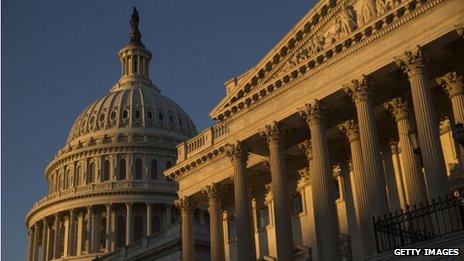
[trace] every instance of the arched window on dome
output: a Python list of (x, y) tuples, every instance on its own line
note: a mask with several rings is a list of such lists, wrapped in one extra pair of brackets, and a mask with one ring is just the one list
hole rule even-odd
[(119, 248), (125, 245), (126, 229), (126, 221), (124, 216), (119, 216), (117, 220), (116, 239), (116, 244), (117, 248)]
[(82, 183), (83, 178), (82, 175), (83, 174), (82, 171), (82, 167), (80, 164), (77, 168), (76, 177), (76, 186), (80, 186)]
[(95, 163), (93, 162), (91, 162), (88, 167), (87, 178), (87, 184), (95, 182)]
[(158, 178), (158, 164), (156, 159), (152, 159), (154, 160), (151, 160), (150, 169), (150, 176), (151, 180), (157, 180)]
[(105, 159), (103, 163), (103, 169), (101, 173), (101, 181), (103, 182), (109, 180), (110, 174), (110, 161), (107, 159)]
[(119, 166), (117, 179), (119, 180), (123, 180), (126, 179), (126, 161), (125, 159), (121, 159), (119, 162)]
[(137, 180), (141, 180), (142, 178), (142, 160), (140, 159), (136, 159), (135, 164), (135, 179)]
[(150, 232), (154, 233), (159, 232), (161, 229), (161, 220), (159, 216), (158, 215), (154, 215), (152, 218), (152, 231)]
[(66, 190), (68, 188), (69, 182), (68, 183), (69, 179), (70, 171), (65, 169), (63, 179), (63, 190)]
[(136, 215), (134, 219), (134, 229), (133, 227), (134, 235), (134, 241), (136, 241), (142, 238), (143, 237), (143, 233), (144, 229), (143, 230), (144, 225), (143, 218), (141, 215)]

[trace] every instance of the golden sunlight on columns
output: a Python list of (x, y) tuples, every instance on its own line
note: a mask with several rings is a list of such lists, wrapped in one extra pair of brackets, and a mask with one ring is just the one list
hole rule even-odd
[(86, 223), (85, 242), (85, 249), (86, 253), (90, 253), (92, 249), (91, 246), (91, 236), (92, 232), (91, 227), (92, 221), (92, 206), (88, 206), (87, 209), (87, 218)]
[(191, 198), (185, 197), (176, 201), (176, 205), (181, 212), (181, 220), (182, 226), (181, 230), (182, 236), (181, 234), (182, 248), (182, 261), (195, 261), (195, 248), (193, 230), (194, 232), (193, 223), (193, 213), (195, 209), (194, 203), (193, 203)]
[(153, 207), (151, 203), (147, 203), (146, 206), (146, 215), (147, 213), (146, 222), (146, 235), (147, 237), (151, 236), (152, 230), (152, 209)]
[(40, 229), (39, 224), (37, 221), (34, 225), (34, 233), (33, 250), (33, 256), (32, 260), (35, 261), (39, 260), (38, 259), (39, 251), (39, 243)]
[(133, 232), (132, 215), (132, 203), (130, 202), (126, 202), (126, 246), (130, 245), (133, 241)]
[[(382, 168), (380, 152), (377, 133), (377, 128), (375, 120), (375, 114), (370, 93), (372, 86), (367, 77), (363, 75), (360, 79), (353, 79), (351, 83), (344, 86), (345, 91), (352, 99), (356, 106), (359, 130), (361, 148), (365, 177), (365, 183), (367, 199), (370, 205), (370, 210), (369, 215), (378, 217), (389, 212), (384, 173)], [(374, 252), (366, 252), (368, 256)], [(373, 249), (367, 249), (365, 250), (373, 251)]]
[(428, 74), (426, 70), (426, 58), (419, 46), (413, 51), (406, 51), (404, 56), (395, 61), (398, 66), (408, 75), (413, 99), (413, 104), (417, 128), (420, 147), (423, 158), (423, 162), (425, 171), (425, 179), (429, 200), (436, 199), (449, 193), (449, 187), (443, 153), (440, 142), (438, 125), (429, 84), (428, 81)]
[(341, 260), (340, 247), (340, 241), (337, 217), (337, 212), (334, 195), (334, 188), (332, 180), (332, 170), (329, 165), (330, 160), (329, 157), (325, 130), (324, 113), (317, 99), (313, 104), (307, 104), (305, 109), (300, 111), (300, 115), (307, 121), (311, 135), (312, 158), (313, 167), (311, 167), (311, 180), (314, 210), (315, 224), (317, 237), (318, 255), (319, 260)]
[(267, 141), (270, 153), (269, 159), (272, 184), (272, 192), (274, 201), (275, 215), (275, 224), (276, 238), (277, 254), (278, 260), (294, 260), (294, 253), (293, 238), (291, 220), (291, 213), (289, 207), (289, 198), (287, 188), (287, 178), (285, 170), (285, 163), (283, 143), (281, 139), (282, 133), (282, 128), (280, 127), (275, 122), (271, 125), (267, 125), (265, 130), (260, 131), (260, 135)]
[(236, 145), (229, 145), (226, 153), (233, 165), (234, 171), (233, 177), (234, 185), (234, 194), (235, 214), (237, 237), (237, 252), (241, 256), (241, 260), (248, 261), (256, 260), (254, 235), (251, 211), (251, 199), (248, 184), (246, 167), (248, 158), (248, 150), (241, 142), (237, 141)]
[(47, 245), (48, 237), (47, 239), (48, 233), (47, 234), (48, 228), (48, 223), (47, 218), (45, 218), (43, 219), (42, 236), (42, 260), (47, 260)]
[(53, 256), (55, 259), (60, 258), (59, 253), (59, 246), (60, 228), (60, 217), (59, 213), (55, 213), (55, 224), (54, 239), (53, 252)]
[(207, 197), (209, 202), (210, 222), (210, 232), (211, 254), (211, 260), (221, 261), (225, 260), (224, 249), (224, 241), (222, 221), (221, 190), (220, 185), (213, 183), (211, 185), (207, 185), (203, 192)]
[(70, 256), (74, 255), (75, 251), (75, 245), (76, 235), (75, 230), (76, 232), (75, 223), (76, 223), (75, 216), (75, 211), (76, 210), (72, 209), (68, 211), (70, 216), (69, 221), (69, 234), (68, 255)]
[(420, 203), (425, 203), (427, 200), (427, 195), (421, 167), (416, 158), (410, 135), (411, 135), (411, 130), (408, 112), (409, 111), (407, 102), (401, 98), (394, 98), (383, 105), (391, 112), (397, 122), (399, 139), (399, 148), (401, 152), (403, 176), (405, 184), (406, 195), (407, 201), (410, 206), (419, 206)]
[(110, 248), (111, 238), (112, 237), (111, 232), (111, 206), (110, 204), (106, 204), (106, 226), (105, 230), (106, 234), (105, 245), (105, 253), (110, 252)]

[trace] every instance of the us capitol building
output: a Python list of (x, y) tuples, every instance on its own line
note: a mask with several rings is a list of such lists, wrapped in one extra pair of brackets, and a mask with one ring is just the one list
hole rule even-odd
[[(457, 248), (464, 249), (464, 148), (464, 129), (457, 123), (464, 123), (464, 2), (460, 0), (321, 0), (253, 67), (225, 83), (225, 96), (209, 114), (217, 123), (195, 135), (194, 126), (183, 111), (159, 93), (147, 78), (147, 67), (151, 54), (141, 45), (138, 30), (133, 30), (131, 43), (120, 52), (123, 75), (108, 95), (84, 111), (72, 128), (68, 142), (46, 169), (46, 177), (50, 188), (49, 195), (34, 205), (26, 220), (30, 238), (30, 260), (37, 260), (45, 245), (44, 260), (98, 257), (104, 260), (157, 260), (162, 258), (163, 241), (172, 226), (176, 228), (182, 246), (170, 260), (393, 260), (403, 258), (392, 255), (395, 248)], [(171, 207), (176, 198), (177, 213)]]

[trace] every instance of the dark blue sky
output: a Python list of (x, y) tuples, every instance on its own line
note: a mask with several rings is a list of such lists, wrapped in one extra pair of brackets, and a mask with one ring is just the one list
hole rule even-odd
[(25, 260), (26, 246), (25, 216), (32, 204), (46, 194), (47, 188), (44, 176), (44, 169), (55, 153), (65, 144), (69, 129), (77, 116), (87, 105), (107, 93), (110, 87), (118, 80), (120, 69), (117, 53), (127, 42), (130, 28), (128, 23), (133, 5), (137, 5), (140, 15), (140, 28), (144, 44), (155, 55), (150, 67), (151, 78), (165, 94), (181, 105), (191, 117), (200, 131), (211, 124), (208, 114), (225, 93), (223, 83), (232, 77), (243, 72), (260, 60), (314, 4), (314, 0), (246, 0), (224, 1), (217, 0), (127, 1), (96, 1), (90, 0), (70, 1), (2, 0), (2, 73), (1, 77), (2, 141), (2, 260)]

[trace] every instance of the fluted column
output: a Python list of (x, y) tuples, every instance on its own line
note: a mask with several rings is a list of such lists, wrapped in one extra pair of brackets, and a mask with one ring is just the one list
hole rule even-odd
[(87, 216), (85, 241), (85, 249), (86, 253), (90, 253), (92, 250), (91, 244), (92, 232), (91, 228), (92, 222), (92, 206), (88, 206), (87, 209)]
[[(403, 172), (400, 160), (400, 150), (398, 146), (398, 142), (394, 141), (390, 141), (389, 144), (390, 152), (392, 156), (392, 161), (394, 170), (395, 178), (396, 185), (400, 202), (400, 206), (402, 209), (406, 209), (407, 202), (406, 191), (404, 183)], [(420, 161), (416, 154), (415, 156), (415, 160), (420, 166)], [(424, 185), (425, 187), (425, 182)]]
[(147, 218), (146, 216), (147, 222), (147, 227), (146, 225), (147, 230), (146, 231), (146, 235), (147, 237), (151, 236), (153, 228), (152, 227), (152, 205), (151, 203), (147, 203), (146, 206), (146, 210)]
[(427, 194), (423, 178), (421, 166), (417, 162), (410, 136), (411, 134), (411, 130), (408, 113), (409, 111), (407, 102), (401, 98), (394, 98), (383, 105), (392, 113), (397, 123), (399, 139), (399, 147), (401, 152), (403, 175), (406, 186), (405, 185), (407, 201), (409, 205), (416, 206), (427, 201)]
[(70, 256), (74, 255), (75, 251), (76, 230), (75, 225), (75, 211), (76, 210), (73, 209), (69, 210), (70, 219), (69, 220), (69, 238), (68, 251), (68, 255)]
[[(366, 76), (363, 75), (360, 79), (353, 79), (351, 83), (344, 86), (345, 92), (351, 97), (355, 104), (357, 112), (361, 149), (363, 164), (363, 169), (365, 174), (366, 188), (371, 211), (369, 214), (376, 217), (383, 215), (389, 212), (385, 178), (381, 163), (381, 158), (377, 133), (377, 128), (375, 120), (375, 114), (370, 93), (372, 85)], [(367, 255), (373, 252), (366, 252)]]
[(309, 127), (311, 135), (312, 157), (311, 179), (312, 187), (312, 192), (314, 208), (314, 215), (317, 239), (318, 253), (319, 260), (341, 260), (339, 237), (339, 230), (337, 216), (337, 211), (335, 203), (333, 182), (332, 177), (332, 170), (329, 165), (330, 160), (329, 157), (325, 130), (324, 115), (323, 110), (320, 105), (319, 101), (315, 100), (312, 104), (307, 104), (304, 110), (300, 111), (300, 115), (304, 117)]
[(182, 236), (182, 261), (195, 261), (195, 249), (194, 238), (193, 217), (193, 213), (195, 208), (191, 198), (185, 197), (176, 201), (176, 205), (181, 212), (182, 224), (182, 230), (181, 228)]
[(47, 239), (48, 223), (47, 218), (45, 218), (43, 219), (42, 236), (42, 260), (47, 260), (47, 247), (48, 249)]
[(204, 191), (208, 199), (209, 204), (210, 220), (210, 231), (211, 253), (211, 260), (215, 260), (220, 261), (225, 260), (224, 249), (224, 241), (222, 221), (221, 193), (219, 185), (214, 183), (205, 187), (207, 188)]
[(357, 221), (363, 244), (363, 252), (362, 254), (365, 258), (369, 253), (373, 253), (376, 251), (374, 243), (374, 233), (372, 223), (373, 210), (369, 201), (373, 196), (369, 194), (369, 190), (367, 184), (369, 180), (364, 171), (363, 165), (362, 150), (360, 140), (359, 129), (358, 124), (353, 120), (349, 120), (337, 126), (345, 135), (350, 145), (351, 158), (353, 171), (353, 184), (357, 185), (352, 188), (355, 195), (356, 202), (355, 202)]
[(111, 206), (110, 204), (106, 204), (106, 230), (105, 249), (105, 253), (110, 252), (110, 246), (112, 237), (111, 228), (111, 217), (112, 219), (111, 210)]
[(35, 234), (34, 232), (33, 256), (32, 260), (37, 261), (39, 257), (39, 244), (40, 238), (39, 240), (40, 232), (40, 226), (38, 222), (37, 221), (34, 225)]
[(131, 244), (133, 241), (133, 234), (132, 213), (132, 203), (128, 202), (127, 204), (126, 202), (126, 246)]
[(61, 220), (60, 222), (60, 217), (59, 213), (55, 213), (55, 226), (54, 237), (53, 252), (53, 256), (55, 259), (60, 258), (59, 253), (59, 249), (60, 231), (60, 226)]
[[(448, 73), (444, 76), (438, 79), (437, 78), (437, 82), (440, 86), (444, 88), (445, 92), (448, 94), (451, 101), (454, 119), (454, 124), (460, 123), (464, 123), (464, 78), (461, 73), (454, 71)], [(459, 148), (459, 159), (461, 166), (462, 170), (464, 167), (464, 149), (462, 146), (458, 146)]]
[(246, 166), (247, 168), (248, 151), (244, 144), (238, 141), (235, 145), (229, 145), (226, 153), (231, 161), (234, 171), (233, 175), (234, 187), (234, 200), (237, 236), (237, 250), (243, 260), (246, 261), (256, 260), (254, 236), (253, 226), (251, 212), (251, 199), (248, 184)]
[(272, 184), (272, 192), (274, 201), (275, 217), (276, 242), (277, 250), (277, 256), (279, 260), (293, 260), (294, 256), (293, 235), (291, 221), (291, 213), (289, 207), (289, 199), (287, 185), (287, 178), (285, 170), (285, 163), (283, 142), (281, 141), (282, 129), (275, 122), (271, 125), (267, 125), (264, 131), (260, 131), (260, 135), (267, 141), (270, 153), (269, 159)]
[(438, 125), (429, 84), (428, 81), (428, 74), (426, 70), (425, 57), (420, 47), (412, 51), (407, 51), (402, 58), (396, 60), (396, 64), (408, 75), (413, 99), (413, 104), (417, 128), (420, 147), (423, 158), (423, 162), (425, 171), (425, 179), (429, 200), (435, 199), (449, 193), (449, 187), (443, 153), (440, 142)]

